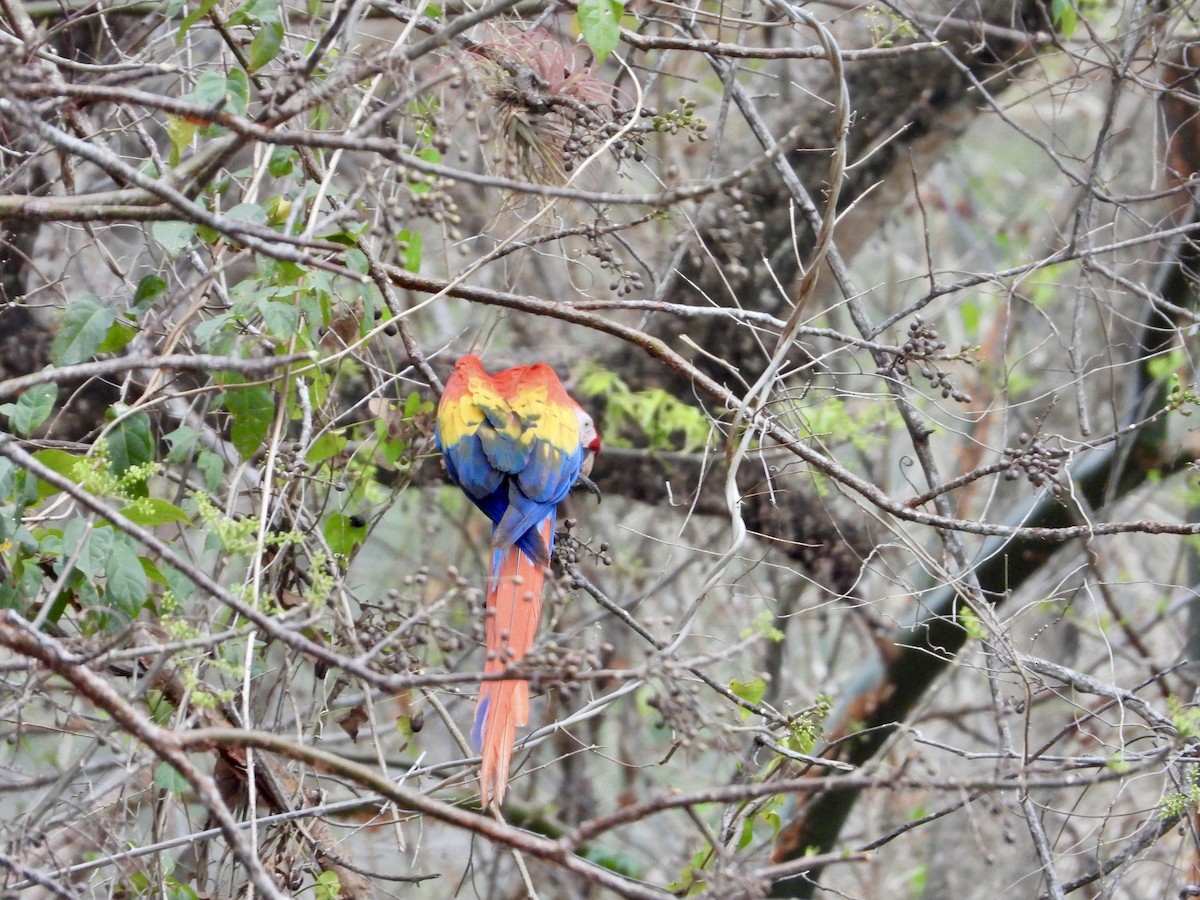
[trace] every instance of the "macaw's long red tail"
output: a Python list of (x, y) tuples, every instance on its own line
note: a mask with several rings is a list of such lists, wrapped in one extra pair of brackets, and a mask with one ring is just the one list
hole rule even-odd
[[(541, 615), (544, 567), (534, 562), (519, 549), (515, 546), (494, 552), (492, 576), (489, 580), (485, 624), (487, 655), (484, 670), (485, 674), (502, 672), (523, 659), (534, 641)], [(491, 680), (482, 682), (472, 736), (482, 755), (481, 775), (482, 804), (485, 809), (491, 801), (499, 809), (507, 786), (516, 728), (527, 724), (530, 710), (528, 684), (526, 680)], [(547, 548), (551, 546), (554, 523), (553, 517), (546, 519), (539, 530)]]

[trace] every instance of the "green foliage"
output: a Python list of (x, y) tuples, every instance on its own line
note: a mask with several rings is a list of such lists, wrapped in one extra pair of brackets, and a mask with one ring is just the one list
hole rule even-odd
[(231, 376), (224, 380), (227, 389), (222, 398), (222, 403), (229, 413), (232, 420), (230, 439), (242, 458), (249, 459), (265, 442), (276, 411), (274, 395), (268, 386), (261, 384), (244, 384)]
[(823, 736), (823, 724), (832, 710), (832, 703), (828, 697), (820, 695), (811, 707), (788, 722), (789, 734), (786, 744), (790, 750), (805, 754), (811, 754)]
[(802, 411), (804, 427), (810, 434), (822, 436), (829, 443), (849, 442), (860, 451), (868, 452), (875, 448), (885, 437), (887, 428), (899, 420), (894, 406), (882, 401), (858, 406), (852, 410), (845, 402), (836, 397), (826, 397)]
[(401, 229), (396, 236), (397, 244), (403, 253), (404, 265), (409, 272), (419, 272), (422, 264), (422, 238), (420, 233), (409, 229)]
[(341, 896), (341, 886), (339, 876), (333, 871), (322, 871), (315, 880), (313, 888), (315, 900), (338, 900)]
[(154, 770), (154, 782), (155, 786), (172, 794), (179, 796), (189, 790), (189, 784), (182, 774), (169, 763), (161, 762)]
[(638, 862), (631, 854), (618, 850), (613, 850), (589, 845), (582, 854), (583, 858), (605, 868), (633, 879), (641, 879), (646, 875)]
[(620, 22), (624, 9), (624, 0), (580, 0), (577, 11), (580, 30), (585, 41), (592, 50), (598, 62), (602, 63), (615, 48), (620, 39)]
[(114, 309), (109, 305), (103, 303), (93, 295), (85, 294), (68, 304), (64, 319), (52, 343), (51, 358), (56, 365), (65, 366), (85, 362), (93, 357), (105, 339), (116, 317)]
[(776, 625), (776, 619), (774, 613), (769, 609), (762, 609), (756, 616), (752, 624), (741, 632), (741, 638), (746, 639), (756, 634), (774, 643), (782, 641), (785, 635)]
[(633, 391), (618, 375), (595, 364), (588, 364), (581, 375), (579, 391), (584, 397), (603, 399), (604, 440), (612, 446), (628, 447), (634, 444), (628, 436), (631, 432), (640, 436), (648, 449), (694, 452), (706, 445), (711, 433), (711, 425), (702, 410), (686, 404), (664, 390), (656, 388)]
[(957, 618), (958, 622), (966, 632), (969, 638), (982, 641), (987, 638), (987, 630), (973, 610), (963, 604), (957, 611)]
[(174, 258), (187, 249), (196, 235), (198, 229), (192, 223), (175, 221), (153, 222), (150, 229), (152, 237), (163, 247), (169, 257)]
[[(766, 683), (763, 678), (757, 678), (745, 683), (736, 679), (731, 681), (729, 686), (732, 693), (749, 703), (756, 706), (761, 702), (765, 693)], [(744, 708), (738, 707), (743, 719), (748, 719), (752, 712)]]
[(700, 850), (692, 859), (680, 874), (679, 878), (669, 883), (666, 889), (677, 896), (688, 897), (697, 896), (704, 892), (706, 884), (703, 875), (704, 869), (711, 857), (711, 853), (707, 850)]
[(1193, 765), (1188, 768), (1187, 780), (1185, 786), (1180, 790), (1168, 793), (1163, 797), (1158, 810), (1158, 815), (1164, 819), (1173, 818), (1184, 814), (1192, 810), (1200, 809), (1200, 769)]
[(336, 554), (349, 558), (365, 539), (366, 535), (366, 524), (358, 517), (347, 516), (339, 513), (328, 516), (325, 521), (323, 528), (323, 533), (331, 550)]
[(913, 39), (917, 37), (917, 31), (909, 21), (889, 9), (873, 5), (868, 5), (865, 10), (872, 36), (872, 42), (874, 47), (892, 47), (897, 39)]
[(1184, 705), (1175, 695), (1168, 697), (1168, 715), (1175, 726), (1181, 739), (1200, 737), (1200, 706), (1192, 705)]
[(916, 898), (920, 898), (924, 896), (928, 873), (927, 865), (923, 863), (919, 863), (913, 868), (908, 877), (907, 882), (908, 891), (910, 896)]
[(31, 387), (20, 395), (15, 403), (6, 403), (0, 406), (0, 414), (8, 418), (9, 426), (18, 436), (27, 437), (46, 421), (53, 409), (58, 393), (58, 387), (54, 382)]

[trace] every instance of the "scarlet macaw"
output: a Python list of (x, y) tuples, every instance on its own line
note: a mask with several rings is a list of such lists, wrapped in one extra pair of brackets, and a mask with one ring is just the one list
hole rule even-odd
[[(459, 359), (439, 401), (435, 437), (451, 480), (493, 521), (491, 574), (488, 580), (485, 625), (487, 654), (484, 673), (498, 673), (524, 658), (533, 641), (541, 614), (542, 587), (553, 544), (556, 509), (582, 474), (586, 476), (601, 444), (592, 419), (568, 394), (553, 370), (544, 363), (515, 367), (489, 375), (473, 354)], [(527, 723), (529, 716), (528, 686), (526, 680), (487, 680), (481, 687), (472, 735), (482, 752), (481, 781), (483, 807), (501, 805), (507, 784), (516, 728)]]

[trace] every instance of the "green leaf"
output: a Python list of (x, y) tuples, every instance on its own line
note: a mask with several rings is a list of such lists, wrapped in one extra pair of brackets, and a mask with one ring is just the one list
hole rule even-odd
[(118, 320), (110, 326), (104, 339), (98, 348), (98, 352), (108, 354), (115, 353), (126, 347), (138, 333), (135, 327)]
[(619, 23), (624, 10), (624, 3), (620, 0), (580, 0), (578, 7), (578, 17), (581, 31), (585, 41), (592, 50), (598, 63), (603, 63), (607, 56), (616, 46), (619, 40)]
[(959, 304), (960, 315), (964, 328), (965, 332), (969, 338), (977, 338), (979, 334), (979, 327), (981, 315), (979, 304), (971, 299)]
[(137, 616), (148, 597), (148, 579), (130, 539), (122, 534), (114, 540), (105, 564), (106, 583), (105, 590), (105, 598), (109, 605), (114, 606), (131, 619)]
[(123, 419), (107, 437), (107, 448), (113, 472), (120, 476), (132, 466), (153, 461), (155, 445), (149, 415), (139, 411)]
[(422, 261), (422, 237), (420, 233), (409, 229), (403, 229), (395, 235), (404, 255), (404, 265), (407, 270), (414, 273), (419, 272)]
[(46, 449), (34, 453), (34, 458), (48, 468), (60, 475), (75, 482), (74, 470), (76, 465), (83, 457), (68, 452), (60, 449)]
[(273, 177), (280, 178), (290, 174), (293, 170), (296, 155), (295, 150), (289, 147), (280, 145), (276, 146), (268, 163), (268, 171)]
[(226, 95), (228, 99), (224, 111), (240, 116), (246, 113), (249, 103), (249, 81), (247, 73), (239, 68), (233, 68), (226, 77)]
[[(94, 526), (81, 516), (68, 521), (63, 531), (57, 551), (59, 558), (56, 562), (55, 571), (60, 573), (63, 565), (69, 558), (75, 558), (75, 568), (90, 578), (94, 578), (104, 572), (114, 544), (114, 530), (107, 526)], [(54, 552), (54, 545), (51, 540), (43, 541), (42, 550)]]
[(315, 440), (305, 455), (305, 460), (311, 464), (316, 465), (340, 453), (346, 446), (348, 442), (344, 436), (327, 431)]
[(58, 384), (48, 383), (29, 388), (20, 395), (15, 403), (8, 403), (0, 406), (0, 413), (6, 416), (13, 431), (23, 437), (28, 436), (47, 419), (52, 411), (58, 392)]
[[(758, 705), (765, 694), (766, 682), (761, 677), (749, 682), (743, 682), (735, 679), (730, 682), (730, 690), (738, 697), (754, 705)], [(743, 718), (748, 718), (752, 713), (748, 710), (739, 708)]]
[(149, 527), (162, 525), (178, 522), (189, 522), (190, 518), (184, 510), (164, 499), (146, 497), (138, 500), (122, 511), (125, 517), (136, 524)]
[(178, 221), (159, 221), (151, 224), (151, 235), (163, 248), (172, 259), (177, 256), (187, 248), (196, 235), (196, 227), (193, 223)]
[(755, 820), (753, 816), (749, 816), (743, 821), (742, 833), (739, 839), (737, 847), (738, 850), (743, 850), (750, 844), (753, 838), (753, 828)]
[(299, 323), (299, 311), (293, 304), (266, 299), (261, 299), (255, 304), (262, 316), (266, 331), (274, 337), (286, 339), (296, 334)]
[(199, 432), (188, 426), (180, 426), (163, 437), (170, 448), (168, 452), (167, 461), (173, 464), (182, 464), (188, 460), (199, 436)]
[(186, 16), (181, 24), (176, 36), (176, 45), (179, 46), (183, 42), (188, 30), (215, 7), (217, 0), (201, 0), (200, 4), (190, 13)]
[(181, 796), (189, 790), (190, 786), (187, 780), (170, 764), (162, 761), (155, 769), (153, 778), (155, 786), (177, 796)]
[(104, 304), (93, 295), (84, 295), (68, 305), (63, 322), (52, 343), (51, 356), (56, 365), (74, 365), (91, 359), (99, 349), (116, 317), (115, 310), (110, 306)]
[(207, 108), (223, 108), (227, 98), (227, 79), (221, 74), (214, 71), (208, 71), (200, 75), (192, 92), (185, 96), (187, 100)]
[(283, 32), (283, 26), (281, 22), (266, 22), (262, 25), (252, 41), (248, 53), (248, 63), (251, 71), (256, 72), (272, 60), (278, 53), (282, 42)]
[(224, 405), (232, 417), (231, 440), (241, 456), (248, 460), (265, 441), (275, 413), (275, 403), (271, 390), (263, 384), (244, 387), (230, 386), (224, 396)]
[(1051, 13), (1052, 21), (1062, 35), (1067, 38), (1071, 37), (1077, 26), (1078, 14), (1072, 0), (1051, 0)]
[(155, 300), (166, 295), (168, 290), (168, 286), (164, 279), (156, 275), (148, 275), (140, 279), (133, 298), (133, 306), (135, 315), (145, 311)]
[(326, 519), (323, 528), (325, 538), (334, 553), (347, 557), (352, 555), (356, 547), (362, 543), (366, 536), (366, 527), (352, 525), (350, 518), (342, 514), (333, 514)]
[(227, 217), (236, 221), (245, 222), (260, 225), (266, 225), (268, 218), (266, 209), (261, 204), (241, 203), (229, 209), (226, 213)]
[(181, 160), (183, 152), (190, 146), (198, 130), (198, 125), (194, 122), (184, 118), (175, 116), (168, 116), (167, 125), (167, 132), (172, 148), (169, 157), (169, 164), (176, 167)]
[(322, 872), (314, 881), (313, 887), (315, 900), (341, 900), (341, 889), (340, 878), (336, 872), (327, 870)]
[(218, 491), (223, 483), (225, 465), (223, 459), (219, 455), (205, 447), (201, 447), (196, 453), (196, 465), (204, 475), (206, 489), (213, 494)]

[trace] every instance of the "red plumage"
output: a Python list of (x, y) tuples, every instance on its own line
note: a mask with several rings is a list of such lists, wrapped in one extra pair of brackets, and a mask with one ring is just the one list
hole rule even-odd
[[(493, 522), (492, 565), (487, 591), (485, 675), (500, 673), (523, 660), (533, 643), (540, 618), (545, 569), (552, 549), (556, 508), (599, 450), (600, 442), (590, 417), (569, 395), (551, 368), (542, 363), (511, 368), (489, 376), (476, 357), (468, 355), (459, 360), (439, 402), (436, 434), (450, 477)], [(473, 736), (482, 753), (481, 782), (483, 805), (501, 805), (506, 788), (516, 728), (529, 722), (528, 683), (521, 679), (486, 680), (481, 687)]]

